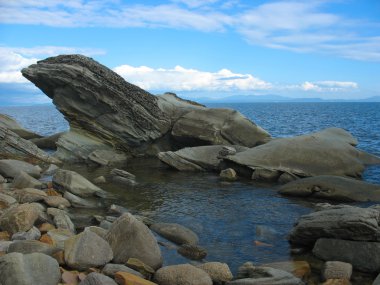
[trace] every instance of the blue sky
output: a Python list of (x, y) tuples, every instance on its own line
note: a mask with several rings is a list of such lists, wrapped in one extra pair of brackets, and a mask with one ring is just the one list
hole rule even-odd
[(274, 94), (292, 97), (318, 97), (326, 99), (353, 99), (380, 96), (380, 0), (319, 0), (291, 1), (229, 0), (225, 1), (209, 0), (133, 1), (109, 0), (100, 1), (70, 0), (0, 0), (0, 104), (4, 105), (46, 103), (49, 99), (20, 75), (20, 69), (46, 57), (60, 54), (81, 53), (90, 56), (122, 75), (126, 80), (155, 93), (170, 91), (186, 97), (212, 97), (217, 98), (235, 95), (258, 95)]

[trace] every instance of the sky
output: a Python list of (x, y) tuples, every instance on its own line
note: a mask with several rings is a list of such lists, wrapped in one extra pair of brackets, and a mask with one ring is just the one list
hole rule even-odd
[(20, 70), (44, 58), (57, 55), (78, 53), (91, 57), (115, 71), (128, 81), (155, 94), (171, 91), (183, 97), (195, 99), (202, 97), (219, 98), (237, 95), (257, 96), (270, 94), (298, 98), (357, 99), (380, 96), (380, 0), (277, 0), (273, 1), (253, 0), (170, 0), (166, 1), (80, 0), (0, 0), (0, 105), (36, 104), (49, 102), (49, 98), (21, 75)]

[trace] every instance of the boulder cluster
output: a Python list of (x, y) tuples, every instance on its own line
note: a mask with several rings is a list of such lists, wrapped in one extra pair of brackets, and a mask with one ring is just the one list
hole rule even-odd
[[(218, 262), (204, 262), (208, 252), (198, 244), (200, 239), (196, 233), (182, 225), (171, 223), (158, 223), (118, 205), (111, 205), (108, 210), (109, 215), (96, 215), (86, 218), (73, 216), (69, 209), (78, 208), (103, 209), (112, 195), (99, 187), (103, 183), (114, 183), (132, 186), (137, 183), (135, 175), (124, 170), (122, 166), (127, 160), (137, 156), (155, 156), (164, 164), (179, 171), (209, 171), (220, 173), (220, 179), (228, 182), (243, 179), (275, 184), (282, 195), (347, 202), (380, 202), (380, 186), (367, 183), (360, 180), (366, 166), (380, 163), (380, 158), (357, 149), (357, 140), (347, 131), (337, 128), (330, 128), (309, 134), (286, 138), (272, 138), (270, 134), (235, 110), (208, 108), (195, 102), (181, 99), (172, 93), (156, 96), (128, 82), (111, 70), (90, 58), (80, 55), (63, 55), (43, 60), (22, 70), (22, 74), (45, 93), (69, 122), (71, 130), (45, 138), (24, 129), (10, 117), (0, 114), (0, 285), (55, 284), (202, 285), (305, 284), (311, 273), (310, 265), (305, 260), (279, 262), (257, 266), (250, 262), (243, 263), (234, 277), (227, 264)], [(322, 284), (349, 284), (353, 270), (374, 274), (380, 273), (380, 209), (378, 205), (362, 208), (355, 206), (322, 204), (317, 211), (301, 217), (288, 236), (294, 252), (311, 251), (313, 255), (324, 262), (320, 272)], [(101, 176), (92, 181), (69, 169), (73, 163), (85, 163), (91, 166), (113, 168), (106, 177)], [(174, 248), (181, 255), (188, 259), (190, 263), (166, 266), (161, 254), (161, 246)], [(51, 156), (41, 149), (56, 149)], [(158, 243), (157, 234), (167, 241)], [(258, 241), (257, 246), (269, 246)]]

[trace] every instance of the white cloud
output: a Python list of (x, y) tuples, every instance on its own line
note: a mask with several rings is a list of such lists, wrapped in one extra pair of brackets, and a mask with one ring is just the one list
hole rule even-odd
[(249, 91), (270, 89), (273, 86), (267, 82), (255, 77), (250, 74), (244, 74), (234, 73), (227, 69), (222, 69), (216, 72), (201, 71), (194, 69), (189, 69), (179, 66), (169, 69), (160, 68), (156, 69), (144, 66), (136, 67), (128, 65), (122, 65), (114, 68), (114, 70), (128, 81), (139, 86), (144, 89), (153, 90), (182, 91), (195, 91), (199, 90), (216, 91), (222, 91), (245, 90)]
[(358, 85), (356, 82), (342, 81), (325, 81), (311, 82), (307, 81), (299, 85), (292, 86), (291, 89), (293, 88), (296, 89), (300, 89), (304, 91), (328, 92), (352, 91), (358, 89)]
[(21, 69), (37, 62), (39, 59), (60, 54), (66, 54), (79, 53), (89, 55), (103, 54), (105, 52), (99, 49), (77, 48), (71, 47), (49, 46), (34, 47), (30, 48), (16, 47), (0, 47), (0, 83), (28, 83), (29, 81), (23, 77), (21, 73)]

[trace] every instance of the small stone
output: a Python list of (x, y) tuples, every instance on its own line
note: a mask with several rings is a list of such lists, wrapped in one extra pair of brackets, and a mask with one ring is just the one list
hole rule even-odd
[(220, 177), (225, 180), (233, 181), (237, 179), (237, 175), (235, 170), (231, 168), (227, 168), (229, 169), (225, 169), (220, 172)]
[(46, 233), (51, 230), (56, 229), (55, 226), (49, 223), (45, 223), (41, 224), (38, 228), (39, 230), (42, 234)]
[(200, 260), (204, 259), (207, 255), (207, 251), (203, 248), (199, 246), (195, 245), (185, 244), (183, 245), (181, 245), (177, 250), (178, 253), (187, 258), (193, 260)]
[(49, 214), (47, 215), (53, 216), (53, 219), (55, 224), (57, 228), (70, 230), (71, 232), (75, 233), (75, 227), (73, 223), (70, 218), (65, 211), (59, 209), (53, 208), (48, 208), (47, 213)]
[(120, 285), (157, 285), (157, 284), (142, 278), (133, 274), (126, 272), (117, 272), (115, 275), (115, 281)]
[(50, 164), (48, 168), (44, 171), (44, 175), (49, 176), (54, 175), (54, 174), (59, 168), (58, 166), (54, 164)]
[(0, 210), (9, 208), (12, 204), (13, 205), (17, 203), (17, 200), (13, 197), (9, 195), (3, 194), (5, 193), (0, 193)]
[(84, 208), (96, 208), (99, 206), (96, 202), (85, 199), (82, 198), (71, 193), (67, 191), (66, 190), (63, 197), (69, 201), (73, 207)]
[(226, 263), (214, 262), (209, 262), (196, 266), (199, 268), (205, 271), (211, 278), (213, 282), (217, 283), (221, 283), (229, 281), (233, 279), (233, 276), (228, 265)]
[(3, 231), (1, 232), (0, 233), (0, 241), (9, 241), (10, 239), (10, 235), (7, 231)]
[(23, 171), (20, 171), (20, 172), (15, 178), (11, 186), (17, 189), (29, 188), (33, 188), (40, 189), (42, 185), (42, 182), (41, 182), (29, 175)]
[(117, 215), (119, 216), (125, 213), (126, 213), (130, 212), (124, 207), (119, 205), (113, 204), (109, 207), (108, 212), (111, 214)]
[(77, 271), (64, 271), (61, 276), (61, 278), (62, 282), (66, 284), (70, 284), (77, 285), (79, 283), (79, 279), (78, 276), (79, 272)]
[(118, 272), (127, 272), (143, 278), (145, 276), (143, 275), (137, 271), (122, 264), (117, 264), (107, 263), (102, 270), (102, 273), (108, 276), (113, 277), (114, 277), (115, 273)]
[(147, 277), (150, 277), (153, 273), (154, 275), (155, 270), (151, 267), (140, 260), (136, 258), (129, 258), (126, 264), (129, 267), (137, 271), (143, 275)]
[(18, 200), (19, 203), (30, 203), (42, 201), (47, 196), (45, 192), (37, 189), (30, 188), (26, 188), (21, 190), (16, 190), (12, 193), (14, 193), (14, 197)]
[(50, 196), (62, 196), (60, 193), (55, 190), (51, 188), (49, 188), (46, 192), (47, 195)]
[(21, 240), (15, 242), (10, 245), (7, 252), (9, 253), (12, 252), (18, 252), (24, 254), (28, 254), (36, 252), (42, 253), (48, 255), (52, 255), (57, 250), (54, 246), (34, 240)]
[(57, 207), (63, 206), (64, 208), (69, 207), (71, 206), (70, 202), (65, 198), (58, 196), (48, 196), (44, 198), (44, 202), (49, 206), (59, 208)]
[(101, 184), (106, 183), (106, 178), (104, 176), (100, 176), (98, 177), (93, 180), (93, 182), (97, 184)]
[(285, 261), (281, 262), (276, 262), (267, 264), (263, 264), (262, 266), (269, 267), (282, 270), (290, 273), (299, 278), (304, 279), (305, 279), (310, 276), (311, 272), (311, 268), (309, 263), (305, 261)]
[(324, 264), (323, 273), (323, 277), (325, 280), (332, 279), (345, 279), (350, 280), (352, 273), (352, 265), (349, 263), (337, 261), (328, 261)]
[(53, 245), (54, 245), (60, 249), (64, 250), (64, 244), (65, 240), (75, 235), (69, 230), (65, 229), (54, 229), (56, 230), (51, 230), (45, 235), (52, 241)]
[(56, 261), (57, 259), (58, 264), (61, 265), (61, 266), (66, 264), (64, 258), (64, 251), (62, 250), (60, 250), (52, 254), (52, 256)]

